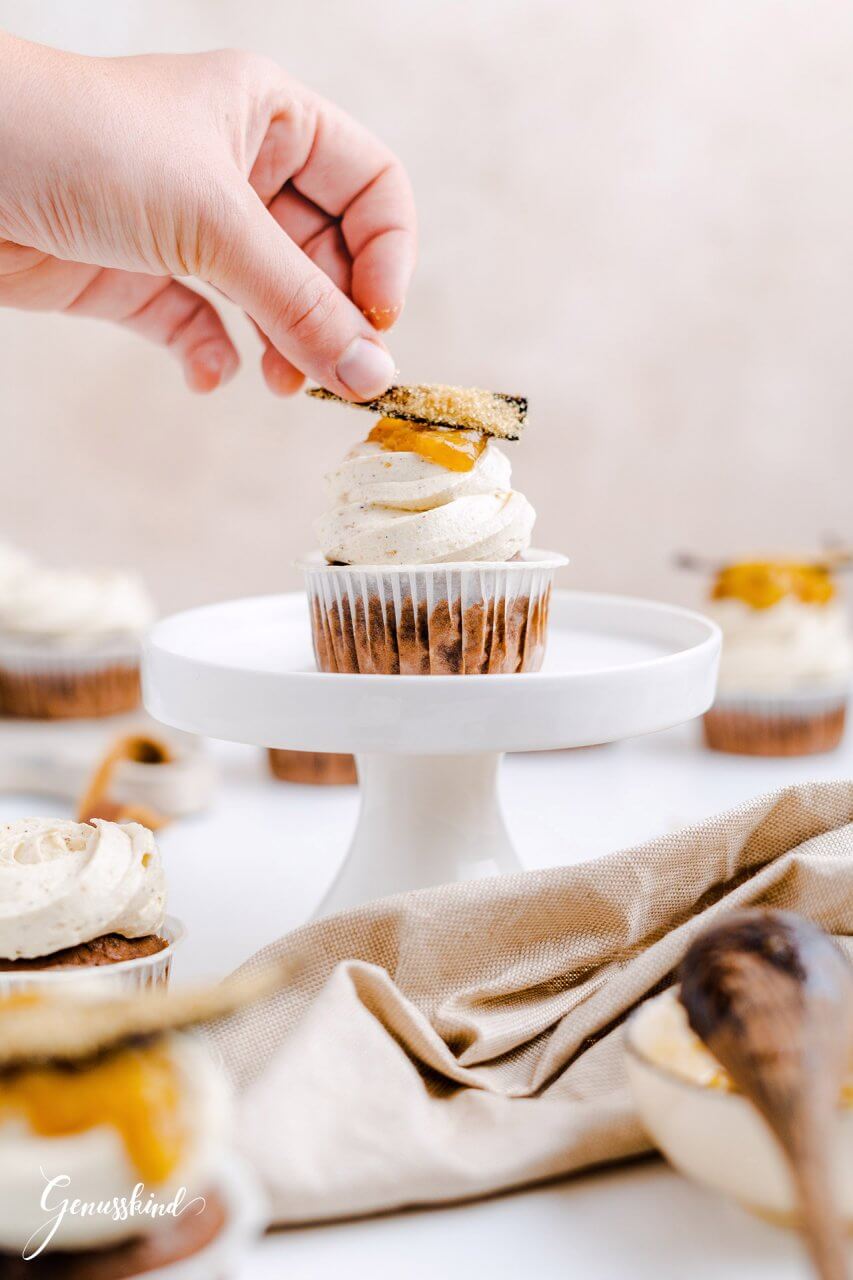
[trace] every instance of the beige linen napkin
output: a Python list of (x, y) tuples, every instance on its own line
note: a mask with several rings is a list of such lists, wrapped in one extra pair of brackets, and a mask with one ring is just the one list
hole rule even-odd
[(304, 927), (253, 957), (248, 968), (288, 954), (299, 962), (292, 986), (273, 1001), (210, 1031), (240, 1089), (240, 1143), (267, 1183), (278, 1223), (292, 1223), (476, 1196), (641, 1153), (649, 1148), (633, 1110), (623, 1073), (620, 1020), (639, 1000), (668, 981), (692, 936), (721, 912), (757, 903), (798, 911), (838, 936), (853, 934), (853, 781), (792, 787), (694, 827), (586, 864), (446, 886), (395, 897)]

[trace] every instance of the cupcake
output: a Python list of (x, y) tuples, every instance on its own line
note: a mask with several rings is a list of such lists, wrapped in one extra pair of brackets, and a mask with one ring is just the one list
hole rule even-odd
[(357, 782), (355, 759), (353, 755), (344, 753), (329, 753), (296, 751), (272, 748), (267, 752), (271, 774), (278, 780), (306, 785), (351, 785)]
[[(373, 674), (501, 674), (537, 670), (543, 662), (553, 573), (565, 557), (529, 550), (535, 514), (529, 501), (511, 486), (511, 463), (495, 442), (495, 436), (510, 437), (503, 414), (506, 397), (449, 388), (391, 388), (397, 392), (417, 392), (419, 415), (413, 422), (386, 413), (327, 478), (329, 508), (315, 526), (321, 554), (305, 562), (316, 662), (321, 671)], [(468, 411), (473, 400), (480, 417)], [(390, 410), (403, 412), (392, 400)]]
[[(74, 1001), (0, 1004), (0, 1274), (7, 1280), (109, 1280), (180, 1276), (190, 1280), (224, 1280), (235, 1273), (239, 1256), (262, 1227), (261, 1199), (252, 1179), (231, 1154), (232, 1108), (230, 1094), (222, 1074), (198, 1039), (171, 1029), (169, 1006), (152, 1006), (149, 1001), (99, 1003)], [(173, 1020), (183, 1025), (195, 1020), (184, 996)], [(206, 1012), (212, 1005), (207, 996), (198, 1003)]]
[(131, 574), (107, 571), (89, 573), (40, 567), (6, 550), (0, 550), (0, 715), (47, 719), (109, 715), (134, 709), (140, 701), (139, 668), (140, 636), (154, 618), (154, 607), (140, 582)]
[(714, 750), (762, 756), (794, 756), (829, 751), (838, 745), (843, 735), (853, 660), (850, 627), (830, 566), (826, 564), (777, 561), (735, 563), (721, 569), (714, 580), (708, 611), (724, 632), (717, 700), (703, 721), (707, 744)]
[(156, 985), (168, 980), (174, 945), (181, 936), (180, 925), (165, 918), (166, 890), (162, 863), (151, 832), (137, 823), (118, 824), (97, 819), (90, 823), (37, 817), (0, 825), (0, 994), (44, 988), (68, 979), (97, 979), (99, 989)]

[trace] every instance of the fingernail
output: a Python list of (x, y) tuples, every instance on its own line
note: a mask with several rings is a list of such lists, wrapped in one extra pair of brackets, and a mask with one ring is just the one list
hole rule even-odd
[(351, 343), (337, 365), (336, 373), (339, 380), (347, 386), (352, 393), (361, 399), (368, 400), (385, 391), (393, 381), (395, 373), (395, 365), (391, 356), (386, 350), (375, 343), (359, 337)]

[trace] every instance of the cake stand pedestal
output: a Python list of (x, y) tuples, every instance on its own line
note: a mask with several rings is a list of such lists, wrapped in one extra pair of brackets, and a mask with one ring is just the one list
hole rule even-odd
[(160, 622), (150, 634), (143, 661), (145, 706), (156, 719), (173, 727), (220, 739), (295, 750), (356, 753), (361, 787), (361, 811), (348, 856), (317, 914), (323, 915), (395, 892), (518, 869), (519, 861), (504, 823), (498, 795), (499, 764), (503, 753), (596, 745), (666, 728), (702, 714), (713, 702), (720, 647), (720, 632), (708, 619), (684, 609), (628, 598), (559, 591), (553, 594), (547, 660), (541, 672), (498, 676), (372, 676), (320, 673), (314, 669), (306, 597), (300, 593), (235, 601), (186, 611)]

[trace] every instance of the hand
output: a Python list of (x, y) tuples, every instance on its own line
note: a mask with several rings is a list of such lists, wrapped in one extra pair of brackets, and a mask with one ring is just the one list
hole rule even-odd
[(210, 283), (245, 310), (264, 336), (263, 372), (272, 391), (292, 395), (307, 375), (348, 399), (370, 399), (392, 383), (395, 365), (377, 331), (390, 328), (402, 309), (415, 257), (415, 212), (408, 178), (393, 153), (347, 115), (289, 77), (268, 59), (231, 51), (192, 55), (99, 59), (60, 52), (0, 35), (0, 304), (106, 318), (127, 326), (174, 351), (193, 390), (210, 391), (234, 375), (238, 355), (214, 306), (175, 277), (193, 276)]

